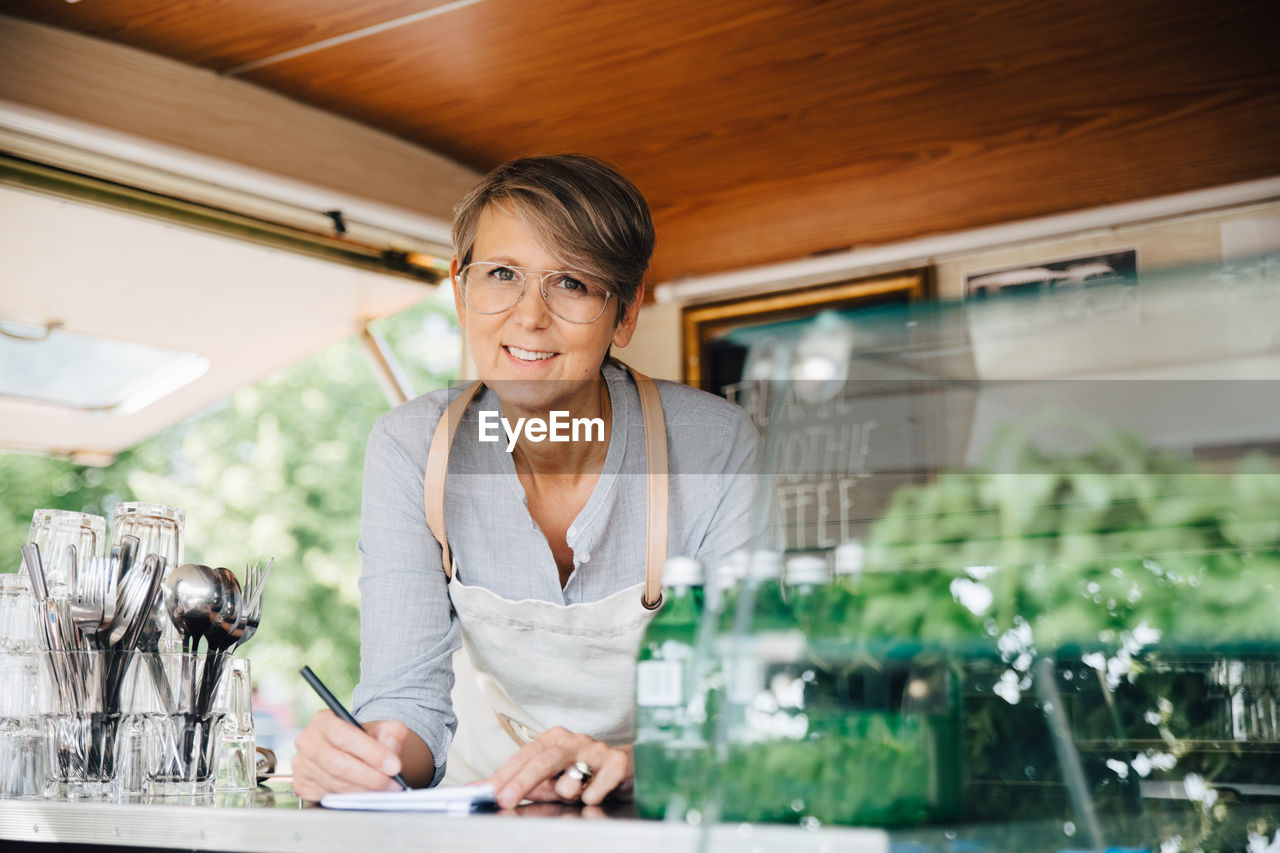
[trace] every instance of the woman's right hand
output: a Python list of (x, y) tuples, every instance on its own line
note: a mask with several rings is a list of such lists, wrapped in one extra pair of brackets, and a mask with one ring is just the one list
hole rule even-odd
[(315, 714), (308, 725), (295, 740), (296, 753), (293, 759), (293, 788), (296, 795), (303, 800), (316, 802), (328, 793), (350, 791), (400, 791), (400, 785), (390, 777), (402, 771), (400, 756), (410, 731), (402, 722), (391, 720), (363, 723), (364, 729), (341, 720), (325, 708)]

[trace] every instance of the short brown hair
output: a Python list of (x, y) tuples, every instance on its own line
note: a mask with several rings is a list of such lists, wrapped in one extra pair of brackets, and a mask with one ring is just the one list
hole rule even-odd
[(513, 159), (495, 168), (455, 206), (452, 239), (461, 267), (470, 263), (480, 217), (489, 206), (507, 201), (551, 250), (561, 257), (566, 265), (592, 275), (617, 296), (621, 308), (634, 303), (656, 241), (647, 201), (635, 186), (617, 170), (601, 160), (577, 153)]

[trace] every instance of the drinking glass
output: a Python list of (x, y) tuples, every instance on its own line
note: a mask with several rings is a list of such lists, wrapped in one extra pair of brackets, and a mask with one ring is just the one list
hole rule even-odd
[(139, 800), (146, 793), (149, 773), (160, 763), (159, 749), (152, 743), (149, 720), (166, 715), (163, 704), (142, 654), (136, 651), (127, 653), (131, 659), (124, 669), (118, 704), (122, 714), (117, 735), (115, 795), (125, 801)]
[(36, 656), (29, 651), (19, 652), (9, 649), (0, 649), (0, 798), (36, 798), (44, 796), (49, 780), (47, 737), (38, 706), (38, 676)]
[[(110, 542), (119, 546), (123, 537), (129, 535), (139, 539), (138, 561), (150, 554), (157, 554), (165, 559), (165, 576), (182, 562), (184, 549), (183, 534), (185, 511), (176, 507), (140, 502), (123, 502), (116, 506), (112, 517)], [(158, 610), (151, 616), (159, 628), (158, 652), (176, 652), (180, 650), (181, 640), (173, 623)]]
[[(177, 709), (173, 714), (149, 714), (146, 720), (146, 736), (150, 750), (146, 789), (150, 797), (184, 796), (212, 794), (216, 780), (220, 737), (227, 715), (226, 692), (219, 689), (222, 685), (212, 685), (213, 700), (208, 708), (197, 708), (196, 696), (209, 655), (188, 653), (163, 653), (159, 656), (166, 675), (164, 682), (171, 691), (168, 701), (157, 704)], [(152, 688), (157, 690), (156, 679), (150, 679)]]
[(37, 700), (40, 714), (44, 718), (50, 752), (50, 780), (49, 795), (64, 798), (96, 798), (108, 793), (114, 774), (115, 739), (120, 716), (117, 702), (107, 694), (108, 671), (111, 661), (109, 654), (97, 651), (57, 651), (37, 651), (38, 679)]
[(53, 599), (69, 598), (75, 577), (76, 562), (100, 555), (103, 551), (106, 539), (106, 520), (100, 516), (77, 512), (51, 509), (37, 509), (34, 513), (27, 541), (38, 545), (49, 597)]
[(0, 578), (0, 652), (28, 653), (35, 650), (37, 641), (37, 627), (31, 590), (26, 574), (2, 574)]
[(180, 508), (156, 504), (136, 502), (122, 502), (115, 507), (111, 525), (111, 543), (118, 546), (123, 536), (132, 535), (139, 539), (139, 559), (148, 554), (158, 554), (166, 559), (166, 568), (180, 565), (183, 557), (183, 530), (185, 522), (185, 512)]
[(153, 766), (152, 749), (148, 733), (148, 715), (132, 708), (128, 713), (122, 713), (116, 739), (117, 750), (115, 760), (116, 775), (113, 794), (122, 801), (133, 801), (146, 793), (149, 770)]
[(256, 787), (256, 749), (251, 702), (250, 664), (248, 659), (235, 658), (228, 666), (216, 705), (226, 707), (227, 711), (220, 738), (216, 790), (221, 791), (238, 791), (251, 790)]

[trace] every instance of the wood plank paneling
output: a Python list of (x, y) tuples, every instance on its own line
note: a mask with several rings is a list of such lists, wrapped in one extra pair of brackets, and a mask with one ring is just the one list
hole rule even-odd
[[(1193, 0), (949, 0), (822, 2), (818, 0), (659, 0), (632, 2), (486, 0), (431, 19), (252, 71), (245, 79), (400, 135), (482, 171), (518, 154), (585, 150), (618, 164), (649, 196), (660, 229), (651, 281), (718, 271), (1280, 174), (1280, 58), (1275, 0), (1241, 0), (1216, 4)], [(335, 4), (281, 0), (279, 19), (335, 21)], [(188, 32), (165, 47), (175, 56), (186, 38), (194, 62), (231, 55)], [(137, 41), (164, 29), (116, 11), (118, 37)], [(255, 22), (268, 12), (245, 12), (247, 0), (182, 3), (204, 15), (223, 5)], [(286, 49), (294, 42), (255, 46), (254, 55)], [(159, 0), (142, 0), (161, 17)], [(366, 5), (401, 14), (385, 2)]]
[(0, 109), (9, 102), (153, 143), (296, 181), (317, 189), (319, 196), (335, 193), (334, 206), (345, 206), (344, 198), (363, 199), (449, 221), (456, 201), (479, 177), (466, 168), (404, 140), (238, 80), (222, 78), (164, 58), (66, 31), (0, 16)]
[(2, 0), (0, 12), (117, 42), (218, 71), (442, 5), (450, 0), (220, 0), (126, 0), (79, 0), (73, 3), (50, 0)]
[(650, 196), (661, 229), (654, 281), (965, 228), (1280, 173), (1280, 63), (1273, 48), (1273, 4), (1079, 0), (941, 2), (651, 4), (646, 17), (627, 15), (627, 7), (561, 0), (532, 11), (520, 4), (490, 1), (414, 27), (263, 70), (253, 78), (422, 142), (481, 169), (522, 153), (577, 149), (597, 153), (621, 165)]

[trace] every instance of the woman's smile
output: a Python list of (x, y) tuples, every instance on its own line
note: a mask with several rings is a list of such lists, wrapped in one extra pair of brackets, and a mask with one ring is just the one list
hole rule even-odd
[(541, 363), (547, 362), (559, 355), (555, 352), (533, 349), (528, 349), (509, 344), (502, 347), (510, 358), (523, 366), (536, 366)]

